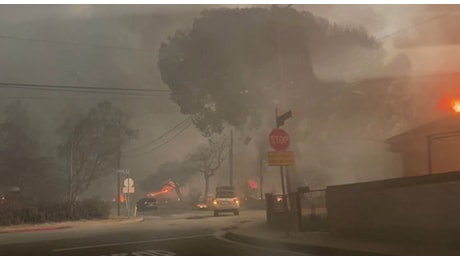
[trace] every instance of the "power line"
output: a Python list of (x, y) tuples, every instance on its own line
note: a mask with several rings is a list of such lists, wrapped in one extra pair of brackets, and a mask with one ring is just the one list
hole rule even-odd
[(450, 10), (439, 15), (431, 17), (426, 20), (416, 23), (408, 27), (404, 28), (402, 28), (393, 32), (378, 38), (375, 40), (379, 41), (389, 37), (391, 37), (402, 32), (413, 29), (414, 28), (419, 26), (433, 21), (449, 14), (455, 11), (460, 9), (460, 7), (458, 7), (456, 8), (450, 9)]
[(140, 88), (124, 88), (102, 87), (96, 87), (84, 86), (68, 85), (64, 85), (42, 84), (22, 83), (0, 82), (0, 85), (7, 87), (32, 87), (41, 88), (64, 89), (75, 89), (92, 90), (115, 91), (119, 91), (123, 92), (127, 91), (132, 92), (170, 92), (170, 91), (166, 89), (162, 89)]
[(0, 34), (0, 39), (11, 40), (27, 41), (34, 42), (52, 44), (63, 45), (67, 45), (85, 47), (99, 48), (106, 49), (116, 49), (128, 51), (145, 52), (153, 53), (157, 52), (155, 50), (136, 48), (120, 46), (114, 46), (98, 44), (83, 43), (73, 42), (54, 40), (48, 40), (44, 39), (32, 38), (13, 36), (8, 35)]
[[(124, 95), (141, 97), (146, 96), (161, 96), (158, 94), (143, 93), (145, 94), (139, 93), (119, 92), (99, 91), (82, 90), (64, 89), (59, 89), (39, 88), (23, 87), (17, 86), (19, 87), (6, 87), (4, 88), (17, 89), (23, 89), (37, 91), (59, 92), (61, 92), (80, 93), (87, 94), (95, 94), (116, 95)], [(0, 86), (0, 90), (1, 89), (5, 87)], [(160, 95), (163, 96), (164, 97), (165, 95)]]
[(109, 98), (112, 99), (120, 99), (125, 100), (128, 98), (135, 99), (137, 103), (140, 100), (144, 99), (144, 101), (148, 101), (151, 102), (151, 97), (166, 97), (163, 95), (133, 95), (135, 96), (115, 97), (80, 97), (49, 97), (45, 97), (23, 96), (0, 96), (0, 99), (18, 99), (39, 100), (48, 100), (63, 101), (68, 102), (65, 100), (83, 99), (87, 100), (89, 99), (93, 99), (100, 100)]
[(145, 144), (140, 146), (123, 152), (124, 153), (129, 153), (138, 150), (140, 150), (154, 143), (167, 135), (173, 131), (188, 120), (191, 118), (189, 117), (187, 117), (187, 118), (183, 120), (164, 133), (153, 140)]
[(170, 142), (175, 138), (185, 131), (186, 130), (191, 126), (193, 125), (193, 123), (189, 123), (188, 125), (183, 128), (168, 140), (158, 146), (157, 146), (150, 150), (149, 151), (137, 154), (125, 155), (123, 156), (130, 157), (136, 157), (151, 153), (152, 152), (159, 149)]
[[(460, 7), (458, 7), (450, 10), (439, 15), (437, 15), (417, 23), (416, 23), (404, 28), (401, 28), (397, 30), (383, 36), (374, 39), (377, 42), (384, 40), (384, 39), (392, 37), (402, 32), (410, 30), (419, 26), (433, 21), (449, 14), (455, 11), (460, 9)], [(350, 64), (349, 62), (348, 66), (353, 66), (359, 63), (359, 59), (354, 59)]]
[(149, 96), (157, 95), (161, 94), (163, 96), (171, 91), (164, 89), (154, 89), (142, 88), (144, 89), (135, 88), (131, 89), (127, 88), (93, 87), (84, 86), (62, 85), (38, 84), (20, 83), (0, 82), (0, 89), (24, 89), (38, 91), (66, 92), (79, 93), (106, 94), (123, 95), (144, 96), (148, 95)]

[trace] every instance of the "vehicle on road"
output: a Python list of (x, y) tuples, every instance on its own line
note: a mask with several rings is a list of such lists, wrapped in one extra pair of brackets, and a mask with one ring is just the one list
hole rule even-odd
[(157, 210), (158, 206), (158, 201), (154, 198), (143, 198), (139, 200), (138, 200), (136, 204), (138, 212), (139, 211), (144, 211), (153, 210)]
[(219, 186), (221, 187), (216, 187), (216, 196), (213, 200), (213, 206), (214, 216), (218, 216), (220, 212), (233, 212), (235, 216), (236, 215), (239, 215), (239, 211), (240, 203), (239, 199), (236, 195), (234, 186)]

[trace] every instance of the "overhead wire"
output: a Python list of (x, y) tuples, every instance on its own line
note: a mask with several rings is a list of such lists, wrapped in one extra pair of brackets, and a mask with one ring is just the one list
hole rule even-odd
[(171, 91), (166, 89), (132, 88), (133, 89), (127, 88), (99, 87), (67, 85), (38, 84), (23, 83), (0, 82), (0, 89), (23, 89), (39, 91), (51, 91), (79, 93), (93, 93), (100, 94), (133, 95), (145, 95), (169, 93)]
[(190, 117), (188, 117), (183, 120), (182, 120), (171, 128), (156, 138), (149, 142), (140, 146), (124, 151), (121, 152), (123, 153), (130, 153), (134, 151), (140, 150), (156, 142), (169, 134), (181, 125), (190, 119)]
[(376, 38), (377, 42), (378, 41), (388, 38), (405, 31), (410, 30), (421, 25), (431, 22), (449, 14), (460, 9), (460, 7), (455, 8), (451, 9), (450, 10), (439, 15), (434, 16), (427, 19), (411, 25), (405, 28), (402, 28), (390, 33), (380, 37)]
[(25, 41), (43, 43), (50, 44), (67, 45), (83, 47), (101, 48), (104, 49), (115, 49), (129, 51), (143, 52), (156, 53), (156, 51), (152, 49), (152, 50), (148, 49), (136, 48), (120, 46), (115, 46), (99, 44), (83, 43), (65, 41), (53, 40), (41, 39), (37, 38), (23, 37), (0, 34), (0, 39), (10, 40)]
[(190, 122), (190, 123), (180, 130), (169, 139), (161, 144), (155, 147), (148, 151), (142, 153), (134, 154), (128, 154), (122, 156), (129, 157), (138, 157), (144, 155), (149, 154), (161, 148), (173, 140), (178, 136), (181, 134), (191, 126), (194, 124)]

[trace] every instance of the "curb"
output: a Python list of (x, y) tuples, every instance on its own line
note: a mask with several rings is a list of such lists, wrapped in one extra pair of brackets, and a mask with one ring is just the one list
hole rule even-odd
[(367, 252), (359, 250), (339, 248), (323, 246), (295, 243), (291, 243), (282, 241), (278, 241), (271, 239), (264, 239), (252, 236), (249, 236), (238, 234), (229, 230), (227, 230), (224, 235), (224, 237), (230, 240), (237, 242), (259, 246), (280, 249), (286, 249), (298, 252), (306, 253), (319, 256), (385, 256), (385, 254), (378, 253), (372, 252)]
[(52, 227), (34, 228), (29, 228), (21, 229), (13, 230), (15, 229), (10, 230), (0, 231), (0, 234), (13, 233), (30, 232), (43, 231), (56, 230), (72, 228), (72, 226), (68, 225), (70, 226), (58, 226)]
[(77, 222), (70, 224), (72, 225), (62, 225), (62, 223), (57, 223), (53, 226), (34, 227), (20, 228), (15, 229), (12, 225), (12, 229), (6, 230), (0, 230), (0, 234), (31, 232), (46, 231), (66, 229), (75, 228), (81, 226), (81, 225), (85, 226), (93, 224), (102, 225), (108, 225), (127, 224), (132, 223), (141, 222), (145, 219), (142, 217), (138, 218), (128, 219), (120, 219), (122, 220), (107, 223), (103, 223), (104, 220), (92, 220), (93, 223), (86, 223), (75, 221)]

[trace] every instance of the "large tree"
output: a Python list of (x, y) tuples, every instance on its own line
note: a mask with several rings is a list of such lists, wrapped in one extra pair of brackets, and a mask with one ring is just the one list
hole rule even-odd
[(60, 189), (57, 167), (53, 159), (39, 154), (38, 144), (34, 130), (30, 123), (30, 119), (26, 107), (18, 101), (7, 106), (5, 110), (6, 119), (0, 125), (0, 190), (6, 190), (18, 188), (23, 199), (28, 202), (39, 202), (59, 199)]
[[(370, 155), (376, 149), (384, 150), (375, 145), (410, 124), (410, 97), (407, 91), (407, 76), (410, 69), (410, 60), (404, 55), (389, 59), (378, 41), (361, 28), (352, 28), (341, 26), (307, 12), (300, 12), (292, 8), (271, 6), (272, 8), (221, 9), (205, 11), (194, 22), (190, 29), (178, 31), (161, 45), (159, 56), (159, 63), (162, 79), (171, 90), (171, 99), (180, 106), (182, 113), (191, 115), (196, 126), (205, 136), (221, 132), (227, 124), (248, 132), (254, 131), (252, 137), (261, 136), (261, 126), (272, 128), (274, 124), (274, 107), (284, 110), (293, 109), (296, 115), (287, 125), (291, 138), (291, 148), (298, 158), (309, 158), (296, 163), (297, 172), (318, 175), (319, 183), (323, 184), (338, 176), (333, 174), (343, 170), (347, 164), (357, 164), (355, 168), (339, 176), (349, 176), (358, 170), (367, 171), (360, 164), (364, 155)], [(348, 139), (372, 139), (372, 141), (360, 141), (360, 154), (350, 155), (341, 151), (358, 146), (356, 142), (351, 144)]]
[(88, 189), (92, 182), (100, 177), (111, 173), (115, 173), (117, 169), (117, 164), (120, 154), (120, 147), (127, 142), (136, 136), (137, 131), (129, 127), (128, 122), (129, 117), (118, 108), (113, 106), (110, 102), (104, 101), (91, 108), (86, 115), (80, 115), (76, 114), (66, 118), (64, 122), (57, 132), (62, 138), (63, 143), (59, 147), (59, 156), (68, 160), (69, 166), (70, 189), (69, 196), (70, 201), (76, 201), (81, 193)]
[(274, 104), (312, 110), (318, 104), (328, 103), (332, 90), (336, 89), (334, 85), (323, 83), (314, 72), (319, 71), (321, 76), (332, 74), (334, 78), (353, 78), (363, 74), (371, 74), (380, 69), (383, 62), (383, 54), (381, 46), (363, 30), (346, 28), (331, 24), (326, 20), (305, 12), (300, 12), (292, 8), (279, 8), (275, 6), (270, 9), (255, 8), (241, 9), (222, 9), (203, 11), (200, 17), (195, 20), (191, 29), (179, 31), (160, 46), (159, 63), (162, 79), (172, 91), (172, 99), (180, 106), (182, 113), (191, 115), (196, 126), (206, 135), (222, 131), (225, 123), (235, 126), (250, 124), (251, 127), (260, 125), (263, 119), (260, 115), (268, 112), (272, 117)]

